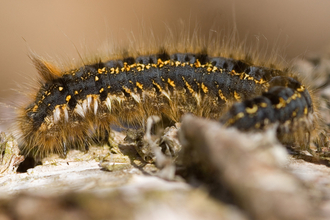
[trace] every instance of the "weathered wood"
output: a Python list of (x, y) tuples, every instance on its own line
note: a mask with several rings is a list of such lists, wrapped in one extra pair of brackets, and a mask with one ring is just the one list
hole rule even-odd
[[(211, 174), (216, 182), (224, 185), (234, 197), (236, 203), (248, 213), (254, 219), (258, 219), (262, 220), (267, 219), (296, 220), (311, 219), (315, 219), (315, 205), (308, 194), (307, 189), (299, 179), (295, 177), (273, 160), (264, 160), (263, 157), (272, 157), (272, 150), (260, 157), (259, 151), (263, 151), (264, 147), (271, 149), (277, 146), (261, 146), (265, 143), (259, 141), (260, 146), (254, 146), (259, 143), (253, 140), (253, 134), (248, 135), (240, 133), (236, 130), (223, 128), (219, 123), (201, 119), (188, 115), (183, 118), (181, 138), (186, 159), (185, 164), (192, 166), (192, 170), (204, 172), (205, 176)], [(276, 141), (272, 144), (276, 145)]]

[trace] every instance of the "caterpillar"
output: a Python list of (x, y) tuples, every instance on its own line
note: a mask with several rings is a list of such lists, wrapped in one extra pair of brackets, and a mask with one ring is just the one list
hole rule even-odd
[(51, 153), (65, 155), (69, 148), (84, 148), (97, 139), (104, 139), (111, 130), (110, 125), (118, 125), (125, 124), (142, 125), (147, 117), (154, 115), (165, 117), (174, 122), (178, 122), (183, 114), (189, 113), (216, 120), (228, 127), (235, 127), (243, 131), (254, 131), (266, 129), (270, 126), (278, 125), (277, 134), (279, 140), (284, 144), (298, 144), (309, 145), (311, 134), (317, 125), (315, 106), (308, 90), (290, 69), (280, 68), (270, 65), (264, 66), (253, 63), (249, 55), (239, 59), (231, 57), (221, 56), (217, 53), (204, 48), (197, 52), (191, 52), (187, 49), (180, 51), (174, 51), (166, 48), (162, 48), (156, 52), (131, 56), (126, 53), (120, 58), (114, 57), (104, 61), (100, 60), (69, 69), (61, 70), (49, 62), (34, 56), (32, 60), (39, 74), (39, 87), (33, 96), (33, 100), (27, 105), (20, 108), (16, 122), (20, 146), (22, 154), (37, 157), (44, 157)]

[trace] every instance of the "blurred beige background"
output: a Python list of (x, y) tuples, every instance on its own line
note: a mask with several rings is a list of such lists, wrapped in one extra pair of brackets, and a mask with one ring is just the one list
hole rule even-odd
[(110, 37), (113, 41), (125, 39), (130, 31), (138, 33), (142, 23), (145, 27), (153, 29), (155, 33), (160, 35), (164, 34), (166, 25), (174, 27), (179, 19), (199, 24), (203, 31), (207, 31), (213, 25), (221, 29), (231, 27), (235, 19), (240, 36), (244, 37), (247, 33), (250, 41), (255, 41), (261, 38), (271, 44), (275, 42), (280, 37), (279, 44), (286, 49), (286, 58), (290, 59), (307, 54), (311, 51), (321, 51), (330, 41), (330, 1), (320, 0), (238, 0), (234, 1), (226, 0), (169, 0), (165, 1), (151, 0), (67, 0), (47, 1), (37, 0), (26, 1), (22, 0), (8, 1), (1, 0), (0, 5), (0, 49), (1, 53), (0, 64), (0, 102), (9, 98), (16, 92), (10, 91), (27, 78), (35, 77), (36, 73), (28, 57), (28, 53), (30, 49), (43, 56), (58, 57), (66, 57), (70, 59), (80, 59), (73, 44), (79, 49), (83, 45), (87, 48), (94, 48), (99, 47)]

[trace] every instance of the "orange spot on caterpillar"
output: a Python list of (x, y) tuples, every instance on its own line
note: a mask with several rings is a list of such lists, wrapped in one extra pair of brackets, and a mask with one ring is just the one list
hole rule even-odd
[(161, 93), (162, 91), (162, 89), (160, 85), (153, 80), (152, 81), (153, 85), (155, 85), (158, 89)]
[(187, 82), (183, 76), (182, 77), (182, 78), (185, 83), (185, 84), (187, 87), (190, 93), (193, 94), (194, 92), (194, 91), (189, 83)]
[(275, 107), (278, 109), (282, 108), (286, 106), (286, 101), (281, 97), (279, 97), (279, 102)]
[(38, 108), (38, 105), (35, 105), (32, 110), (33, 112), (37, 112)]
[(174, 81), (169, 78), (168, 79), (169, 86), (170, 85), (173, 87), (175, 87), (175, 85)]
[(71, 98), (71, 95), (68, 95), (66, 98), (66, 102), (69, 102)]
[(234, 92), (234, 96), (237, 101), (241, 100), (241, 98), (239, 94), (235, 91)]
[(125, 86), (122, 86), (122, 87), (126, 93), (131, 94), (131, 90)]
[(226, 97), (224, 96), (220, 88), (218, 91), (219, 96), (222, 100), (227, 101)]
[(253, 105), (253, 107), (252, 108), (248, 108), (248, 107), (245, 109), (248, 114), (253, 114), (257, 112), (258, 110), (258, 106), (257, 105)]
[(194, 64), (196, 68), (202, 67), (201, 66), (201, 64), (199, 60), (197, 58), (196, 61)]
[(267, 106), (267, 103), (260, 103), (260, 106), (264, 108), (268, 107)]
[(143, 89), (143, 85), (141, 83), (137, 82), (136, 81), (136, 86), (142, 90)]
[(202, 82), (201, 87), (204, 93), (208, 93), (208, 87), (204, 85), (204, 82), (203, 84)]

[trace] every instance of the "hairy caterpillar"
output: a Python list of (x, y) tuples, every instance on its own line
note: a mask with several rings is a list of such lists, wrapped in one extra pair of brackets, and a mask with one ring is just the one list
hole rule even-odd
[(33, 57), (32, 59), (40, 75), (40, 88), (35, 94), (30, 104), (21, 108), (17, 120), (19, 134), (20, 148), (23, 154), (38, 157), (43, 157), (50, 153), (66, 154), (67, 149), (74, 147), (79, 148), (86, 146), (96, 139), (104, 139), (110, 131), (110, 124), (143, 124), (147, 117), (153, 115), (160, 115), (176, 122), (186, 113), (192, 113), (198, 116), (217, 119), (226, 126), (234, 126), (241, 130), (261, 130), (278, 123), (278, 139), (285, 144), (309, 144), (310, 135), (316, 124), (314, 105), (309, 92), (289, 69), (276, 68), (270, 65), (264, 66), (253, 63), (248, 55), (243, 58), (237, 59), (221, 56), (216, 52), (204, 47), (198, 53), (185, 49), (181, 51), (169, 49), (165, 47), (156, 52), (131, 56), (126, 54), (119, 58), (114, 58), (83, 65), (79, 67), (66, 70), (61, 70), (46, 61)]

